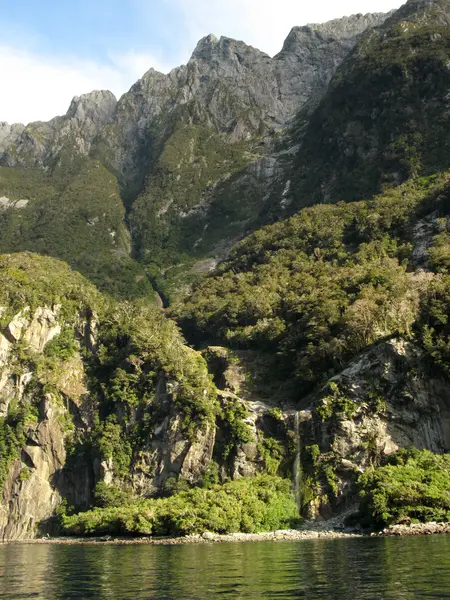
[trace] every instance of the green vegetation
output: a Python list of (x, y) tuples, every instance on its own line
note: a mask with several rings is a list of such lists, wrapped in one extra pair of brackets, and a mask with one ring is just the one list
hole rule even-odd
[(141, 267), (129, 258), (129, 236), (124, 223), (125, 212), (120, 196), (119, 188), (115, 177), (96, 161), (87, 158), (77, 160), (65, 174), (52, 177), (43, 172), (30, 169), (11, 169), (0, 166), (0, 194), (12, 200), (27, 199), (27, 205), (20, 208), (13, 205), (0, 209), (0, 226), (2, 233), (0, 241), (0, 252), (30, 251), (62, 259), (88, 278), (101, 289), (116, 297), (152, 297), (152, 289)]
[(55, 259), (30, 253), (19, 253), (0, 256), (0, 305), (7, 309), (1, 314), (2, 324), (8, 323), (10, 318), (28, 306), (32, 311), (38, 307), (44, 307), (61, 306), (61, 314), (65, 317), (74, 317), (78, 312), (82, 314), (91, 311), (101, 312), (106, 305), (104, 298), (87, 280), (78, 273), (72, 271), (66, 263)]
[(217, 424), (220, 431), (219, 442), (216, 442), (215, 449), (216, 458), (221, 462), (225, 462), (235, 459), (237, 449), (240, 445), (253, 441), (253, 434), (251, 428), (245, 421), (248, 416), (248, 412), (245, 406), (239, 398), (234, 398), (232, 396), (223, 400), (218, 415), (218, 420)]
[(423, 345), (433, 363), (438, 365), (447, 375), (450, 374), (450, 276), (446, 274), (435, 278), (428, 289), (422, 300), (419, 330), (422, 340)]
[(245, 170), (248, 164), (255, 159), (254, 149), (249, 142), (234, 142), (202, 122), (195, 106), (188, 105), (169, 117), (170, 133), (161, 143), (150, 169), (142, 192), (132, 204), (129, 217), (135, 255), (146, 268), (149, 277), (153, 284), (163, 296), (168, 297), (177, 293), (182, 285), (198, 279), (199, 273), (189, 273), (194, 259), (206, 256), (209, 251), (225, 239), (231, 239), (241, 234), (248, 220), (255, 220), (261, 201), (261, 195), (255, 181)]
[(79, 344), (75, 341), (74, 329), (70, 327), (65, 327), (60, 334), (48, 342), (44, 350), (44, 355), (48, 358), (54, 358), (65, 361), (71, 358), (79, 348)]
[(343, 414), (346, 418), (351, 419), (354, 415), (357, 409), (355, 402), (340, 391), (339, 387), (335, 382), (330, 382), (328, 386), (329, 390), (329, 394), (322, 398), (316, 408), (317, 413), (322, 421), (333, 418), (337, 414)]
[(188, 439), (195, 439), (198, 431), (213, 423), (216, 415), (215, 389), (201, 355), (185, 346), (177, 328), (173, 322), (165, 318), (161, 311), (143, 304), (123, 303), (105, 317), (99, 328), (99, 345), (96, 359), (92, 362), (91, 375), (93, 388), (101, 399), (101, 416), (104, 420), (121, 408), (129, 418), (134, 409), (139, 408), (147, 414), (147, 421), (143, 418), (142, 425), (149, 426), (160, 417), (164, 398), (169, 395), (174, 406), (182, 416), (182, 428)]
[[(161, 311), (144, 302), (120, 303), (108, 300), (80, 275), (58, 260), (29, 253), (0, 256), (0, 286), (1, 326), (6, 327), (20, 312), (30, 322), (37, 307), (52, 308), (62, 331), (47, 344), (42, 354), (32, 351), (22, 340), (12, 345), (9, 364), (18, 377), (26, 370), (34, 374), (18, 410), (19, 417), (26, 409), (26, 420), (33, 418), (33, 427), (38, 424), (39, 414), (30, 413), (28, 397), (38, 404), (48, 392), (56, 404), (67, 407), (71, 384), (75, 386), (75, 399), (84, 392), (83, 375), (87, 376), (91, 402), (94, 409), (92, 431), (83, 431), (75, 427), (68, 411), (61, 410), (60, 423), (70, 447), (83, 447), (84, 461), (98, 459), (110, 463), (114, 474), (120, 480), (126, 481), (157, 426), (166, 418), (180, 421), (180, 432), (189, 440), (196, 441), (198, 434), (214, 424), (217, 411), (216, 392), (202, 355), (185, 346), (176, 324), (165, 317)], [(1, 424), (0, 471), (5, 478), (10, 463), (24, 442), (21, 435), (25, 417), (16, 419), (11, 410)], [(94, 331), (96, 346), (94, 353), (84, 340), (84, 322), (87, 318), (99, 322)]]
[(282, 462), (286, 457), (285, 449), (280, 441), (272, 437), (263, 437), (262, 441), (258, 445), (258, 453), (260, 460), (262, 460), (264, 467), (264, 471), (270, 475), (275, 475), (279, 473)]
[(415, 226), (420, 220), (437, 213), (443, 217), (449, 214), (447, 174), (416, 180), (366, 202), (332, 205), (320, 205), (303, 210), (295, 217), (258, 230), (235, 246), (229, 259), (197, 285), (189, 298), (174, 304), (170, 313), (178, 318), (188, 339), (195, 343), (223, 344), (236, 348), (258, 349), (277, 357), (279, 371), (287, 378), (295, 378), (304, 391), (326, 380), (358, 352), (385, 337), (397, 334), (410, 336), (419, 311), (419, 296), (429, 281), (412, 278), (410, 273)]
[(336, 457), (332, 451), (323, 453), (317, 444), (310, 446), (305, 446), (302, 450), (302, 457), (301, 464), (302, 470), (300, 495), (301, 505), (303, 509), (313, 500), (319, 499), (322, 504), (328, 504), (334, 500), (338, 494), (338, 479), (336, 475)]
[[(8, 475), (12, 461), (20, 457), (20, 453), (26, 439), (26, 429), (38, 422), (38, 410), (36, 404), (26, 402), (20, 405), (14, 399), (10, 405), (6, 417), (0, 417), (0, 492)], [(29, 477), (29, 473), (24, 469), (20, 476), (22, 481)]]
[(68, 535), (100, 535), (104, 534), (125, 535), (187, 535), (209, 531), (217, 533), (229, 533), (238, 532), (255, 533), (295, 527), (298, 520), (298, 512), (290, 490), (291, 482), (267, 475), (250, 479), (242, 479), (219, 486), (215, 485), (208, 489), (196, 488), (165, 499), (143, 500), (117, 508), (97, 509), (76, 515), (63, 517), (63, 530)]
[(25, 440), (23, 430), (23, 420), (22, 415), (17, 414), (4, 418), (0, 418), (0, 490), (2, 489), (9, 472), (9, 468), (12, 461), (20, 456), (20, 451)]
[(121, 489), (115, 485), (108, 485), (101, 481), (96, 486), (94, 492), (94, 506), (100, 508), (104, 508), (124, 506), (132, 502), (132, 495)]
[[(443, 19), (431, 13), (411, 24), (409, 12), (417, 10), (416, 3), (410, 3), (391, 20), (389, 27), (364, 38), (338, 72), (321, 104), (308, 123), (296, 161), (294, 173), (295, 208), (319, 201), (333, 202), (361, 200), (410, 178), (434, 173), (450, 168), (450, 155), (446, 149), (450, 128), (442, 107), (445, 103), (450, 77), (447, 67), (450, 56), (448, 17)], [(429, 7), (422, 5), (418, 14)]]
[(426, 450), (420, 451), (412, 449), (400, 451), (391, 456), (387, 465), (374, 469), (369, 469), (359, 477), (359, 481), (362, 516), (367, 524), (379, 527), (401, 523), (439, 521), (450, 521), (450, 455), (436, 455)]

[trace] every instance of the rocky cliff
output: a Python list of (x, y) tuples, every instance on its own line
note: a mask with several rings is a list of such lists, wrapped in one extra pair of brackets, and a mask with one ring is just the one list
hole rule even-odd
[[(450, 516), (440, 454), (449, 452), (450, 185), (447, 112), (449, 0), (412, 0), (390, 15), (363, 15), (292, 29), (280, 53), (272, 58), (240, 41), (208, 36), (200, 41), (188, 63), (166, 75), (151, 70), (118, 101), (108, 92), (96, 92), (74, 99), (66, 115), (45, 123), (0, 126), (0, 250), (33, 251), (62, 258), (101, 287), (102, 293), (61, 261), (23, 253), (0, 256), (0, 538), (30, 537), (71, 522), (68, 531), (88, 533), (198, 532), (208, 521), (217, 531), (250, 530), (262, 522), (252, 499), (290, 515), (287, 521), (269, 517), (263, 527), (292, 522), (293, 500), (279, 476), (291, 481), (299, 513), (318, 520), (339, 514), (392, 486), (395, 506), (408, 501), (401, 515), (378, 506), (377, 521)], [(149, 281), (162, 295), (168, 309), (153, 294)], [(413, 446), (410, 456), (397, 452)], [(431, 452), (417, 458), (417, 449)]]
[[(165, 75), (151, 69), (118, 102), (109, 91), (94, 92), (75, 98), (66, 114), (47, 123), (32, 123), (27, 126), (0, 124), (0, 195), (13, 200), (27, 199), (28, 203), (19, 214), (11, 209), (2, 213), (1, 251), (29, 250), (48, 253), (68, 261), (97, 284), (104, 285), (104, 281), (126, 279), (115, 291), (118, 295), (144, 295), (149, 292), (143, 283), (144, 270), (128, 258), (130, 253), (144, 265), (154, 284), (177, 273), (165, 269), (181, 262), (222, 256), (235, 238), (267, 219), (268, 205), (285, 189), (283, 140), (285, 131), (298, 111), (304, 108), (311, 110), (322, 97), (333, 74), (364, 32), (381, 24), (387, 15), (355, 15), (323, 25), (310, 25), (292, 30), (279, 54), (272, 58), (242, 42), (210, 35), (199, 42), (188, 63)], [(68, 226), (43, 227), (41, 215), (51, 213), (55, 204), (60, 208), (58, 218), (77, 223), (77, 229), (89, 250), (85, 257), (80, 247), (66, 250), (60, 231)], [(18, 168), (26, 178), (37, 178), (34, 169), (42, 170), (47, 174), (38, 191), (14, 178)], [(104, 212), (100, 214), (89, 195), (94, 188), (101, 197)], [(120, 207), (110, 200), (118, 185), (125, 210), (120, 215)], [(105, 167), (111, 174), (110, 190), (104, 190), (103, 171)], [(77, 184), (78, 198), (72, 198), (73, 181), (86, 181), (85, 190)], [(131, 246), (124, 227), (125, 221), (131, 234)], [(133, 275), (125, 278), (125, 271), (131, 271)]]
[[(278, 462), (270, 469), (263, 456), (264, 422), (270, 407), (245, 401), (225, 390), (217, 394), (201, 355), (184, 345), (176, 327), (155, 308), (116, 303), (104, 298), (85, 280), (62, 263), (30, 254), (0, 256), (0, 278), (2, 285), (0, 341), (0, 485), (2, 492), (0, 507), (0, 539), (22, 539), (54, 531), (57, 515), (66, 510), (78, 511), (116, 499), (124, 503), (161, 494), (169, 495), (179, 490), (198, 485), (208, 476), (237, 478), (267, 471), (277, 472)], [(287, 434), (283, 426), (278, 433), (282, 440)]]
[(397, 185), (411, 177), (426, 176), (448, 168), (448, 153), (439, 150), (447, 145), (448, 131), (446, 120), (448, 79), (447, 67), (450, 6), (446, 0), (418, 1), (410, 0), (379, 27), (366, 36), (349, 55), (335, 75), (326, 94), (312, 117), (295, 137), (300, 146), (295, 162), (292, 201), (295, 208), (316, 202), (354, 201), (370, 197), (387, 186)]

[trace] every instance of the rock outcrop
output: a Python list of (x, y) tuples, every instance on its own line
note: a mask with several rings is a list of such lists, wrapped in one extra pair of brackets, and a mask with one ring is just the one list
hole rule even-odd
[[(280, 153), (279, 143), (290, 144), (283, 134), (299, 110), (313, 108), (324, 94), (331, 77), (364, 32), (383, 23), (387, 14), (349, 16), (326, 24), (293, 28), (280, 53), (273, 58), (242, 42), (223, 37), (217, 40), (212, 34), (200, 40), (188, 63), (165, 75), (150, 69), (118, 102), (109, 91), (97, 91), (74, 98), (65, 116), (56, 117), (47, 123), (35, 122), (27, 126), (0, 124), (0, 164), (9, 167), (42, 168), (56, 179), (58, 186), (65, 188), (79, 171), (80, 159), (88, 157), (98, 159), (117, 177), (127, 209), (131, 212), (129, 221), (135, 253), (146, 262), (154, 253), (153, 247), (156, 243), (159, 252), (166, 246), (175, 245), (178, 250), (203, 255), (224, 256), (231, 241), (267, 218), (267, 208), (274, 200), (278, 208), (285, 185), (285, 163), (290, 154)], [(27, 211), (34, 223), (33, 198)], [(244, 204), (236, 205), (236, 200), (244, 194), (248, 199)], [(190, 236), (178, 233), (180, 229), (193, 232)], [(217, 213), (225, 215), (217, 224)], [(31, 247), (28, 238), (23, 247)], [(70, 202), (63, 194), (62, 203)]]
[[(48, 343), (62, 332), (60, 306), (38, 308), (33, 311), (26, 305), (23, 310), (12, 317), (2, 329), (0, 340), (2, 351), (0, 370), (0, 415), (6, 419), (14, 411), (26, 411), (21, 430), (17, 457), (8, 466), (8, 472), (2, 487), (2, 500), (0, 504), (0, 539), (16, 539), (32, 537), (39, 533), (40, 524), (51, 518), (62, 501), (62, 487), (64, 482), (58, 480), (66, 462), (66, 448), (67, 428), (72, 421), (71, 413), (83, 408), (87, 394), (86, 381), (83, 364), (79, 356), (60, 366), (58, 373), (46, 373), (46, 382), (52, 386), (52, 393), (39, 390), (43, 375), (36, 372), (36, 364), (21, 365), (20, 352), (27, 352), (30, 356), (41, 357)], [(71, 493), (71, 498), (75, 497), (75, 488)], [(83, 479), (77, 485), (83, 487)], [(84, 503), (89, 499), (85, 496)]]
[[(422, 351), (412, 343), (398, 338), (379, 343), (355, 359), (340, 373), (331, 379), (323, 390), (303, 412), (301, 428), (302, 456), (302, 467), (305, 478), (309, 477), (320, 482), (304, 507), (305, 512), (311, 516), (327, 517), (347, 509), (355, 500), (355, 482), (358, 474), (370, 466), (377, 466), (387, 456), (402, 448), (428, 449), (437, 454), (450, 451), (450, 417), (449, 384), (444, 377), (430, 371)], [(304, 498), (308, 498), (309, 490), (303, 490)], [(327, 466), (331, 468), (326, 476)]]

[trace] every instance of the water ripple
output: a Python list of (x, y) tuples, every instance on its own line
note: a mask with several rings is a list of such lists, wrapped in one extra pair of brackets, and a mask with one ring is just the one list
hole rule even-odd
[(82, 546), (12, 545), (0, 547), (0, 599), (5, 600), (174, 600), (187, 599), (191, 600), (232, 599), (383, 600), (450, 599), (450, 536), (409, 538), (383, 538), (344, 540), (320, 540), (274, 543), (250, 543), (215, 545), (169, 546)]

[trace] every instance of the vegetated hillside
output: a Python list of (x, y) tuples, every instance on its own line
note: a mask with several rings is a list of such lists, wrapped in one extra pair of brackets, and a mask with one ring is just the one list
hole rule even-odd
[(447, 221), (450, 207), (449, 174), (444, 174), (412, 181), (365, 202), (331, 205), (320, 205), (302, 210), (297, 216), (261, 229), (237, 244), (227, 260), (195, 287), (191, 296), (174, 306), (173, 310), (189, 339), (197, 343), (212, 342), (225, 344), (235, 348), (253, 348), (274, 354), (287, 375), (298, 381), (297, 399), (326, 379), (360, 351), (378, 340), (397, 334), (411, 335), (418, 314), (420, 295), (426, 288), (432, 276), (415, 269), (420, 266), (435, 271), (446, 271), (448, 247)]
[[(292, 524), (297, 511), (287, 483), (274, 476), (290, 474), (292, 462), (288, 415), (272, 415), (269, 407), (254, 407), (230, 392), (217, 393), (203, 356), (185, 345), (176, 324), (165, 317), (162, 311), (141, 301), (119, 303), (97, 291), (88, 281), (58, 260), (28, 253), (0, 256), (0, 539), (29, 538), (43, 531), (54, 531), (61, 516), (94, 507), (123, 507), (116, 517), (128, 519), (123, 526), (110, 525), (113, 531), (149, 533), (129, 520), (138, 519), (142, 498), (168, 496), (200, 486), (207, 489), (235, 478), (266, 473), (271, 475), (260, 481), (226, 487), (218, 496), (225, 498), (229, 492), (235, 495), (234, 501), (215, 503), (214, 493), (185, 495), (163, 507), (165, 516), (155, 517), (155, 528), (172, 532), (195, 531), (201, 528), (203, 507), (217, 505), (216, 526), (217, 531), (253, 530)], [(181, 508), (191, 502), (199, 512), (196, 526), (178, 521)], [(244, 499), (245, 489), (256, 504)]]
[[(397, 449), (412, 446), (439, 452), (450, 450), (448, 393), (450, 288), (449, 259), (450, 188), (448, 173), (417, 179), (367, 201), (305, 208), (295, 217), (259, 230), (235, 246), (229, 259), (195, 287), (192, 295), (171, 308), (191, 342), (200, 345), (219, 344), (232, 348), (238, 357), (250, 352), (266, 365), (266, 387), (280, 406), (298, 406), (300, 424), (302, 483), (299, 502), (307, 515), (328, 517), (344, 510), (357, 499), (358, 473), (382, 464)], [(241, 364), (251, 378), (256, 374), (250, 362)], [(417, 502), (429, 507), (428, 500), (421, 495)], [(361, 487), (370, 479), (361, 479)]]
[[(24, 187), (16, 187), (17, 198), (30, 201), (25, 210), (3, 210), (2, 219), (5, 235), (0, 238), (0, 251), (34, 250), (63, 258), (101, 287), (125, 298), (150, 294), (144, 273), (167, 297), (180, 278), (179, 270), (169, 268), (180, 264), (185, 280), (212, 266), (238, 236), (266, 221), (267, 205), (271, 204), (272, 189), (282, 191), (285, 185), (283, 170), (286, 148), (282, 143), (286, 127), (299, 108), (316, 106), (338, 66), (365, 31), (384, 22), (385, 14), (351, 16), (321, 25), (293, 28), (278, 56), (272, 58), (240, 41), (209, 36), (199, 42), (188, 64), (164, 75), (151, 69), (118, 102), (110, 92), (94, 92), (74, 99), (66, 115), (25, 126), (0, 124), (0, 165), (22, 171)], [(34, 170), (42, 170), (50, 187), (39, 199), (24, 180), (37, 177)], [(205, 257), (212, 259), (189, 274), (193, 262)], [(8, 198), (8, 186), (0, 182), (0, 193)], [(51, 224), (39, 214), (53, 215)], [(4, 171), (2, 180), (15, 177)], [(123, 208), (117, 203), (119, 189)], [(128, 241), (124, 223), (132, 236)], [(142, 269), (127, 255), (140, 261)]]
[(381, 26), (362, 39), (339, 69), (319, 107), (301, 132), (300, 149), (295, 161), (292, 208), (296, 208), (316, 202), (329, 202), (361, 200), (381, 191), (386, 186), (397, 185), (411, 177), (432, 174), (449, 167), (448, 92), (450, 81), (447, 67), (450, 55), (450, 4), (447, 0), (426, 2), (410, 0)]
[[(377, 526), (410, 519), (449, 518), (450, 504), (442, 470), (447, 470), (446, 458), (433, 456), (450, 450), (449, 360), (450, 334), (450, 183), (446, 121), (448, 1), (410, 1), (378, 30), (363, 32), (384, 22), (384, 16), (359, 16), (325, 25), (293, 29), (282, 52), (273, 59), (242, 43), (210, 36), (200, 42), (189, 64), (164, 75), (150, 71), (118, 102), (106, 92), (75, 98), (66, 116), (27, 127), (1, 125), (2, 244), (10, 251), (25, 249), (61, 256), (110, 293), (103, 295), (61, 261), (28, 253), (0, 257), (0, 434), (0, 533), (5, 538), (28, 537), (60, 526), (68, 533), (158, 534), (245, 531), (296, 525), (297, 509), (304, 516), (328, 518), (361, 503), (359, 519)], [(162, 290), (193, 275), (192, 260), (210, 257), (197, 271), (206, 270), (227, 250), (231, 239), (290, 211), (298, 214), (259, 229), (236, 244), (227, 258), (165, 313), (149, 305), (146, 275)], [(298, 108), (302, 110), (289, 132), (283, 131)], [(116, 302), (110, 295), (134, 297), (132, 302)], [(321, 104), (329, 79), (344, 60)], [(173, 318), (178, 322), (192, 348), (186, 345)], [(298, 210), (321, 199), (331, 202)], [(131, 229), (130, 249), (124, 219)]]
[(123, 297), (152, 296), (152, 289), (142, 269), (129, 257), (130, 247), (129, 234), (124, 223), (125, 211), (122, 203), (116, 178), (99, 163), (84, 157), (71, 166), (70, 172), (54, 174), (35, 169), (0, 167), (0, 252), (33, 251), (65, 260), (104, 290), (114, 296)]

